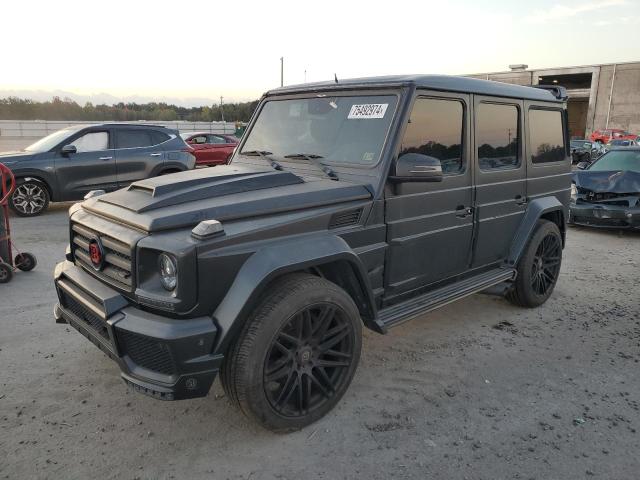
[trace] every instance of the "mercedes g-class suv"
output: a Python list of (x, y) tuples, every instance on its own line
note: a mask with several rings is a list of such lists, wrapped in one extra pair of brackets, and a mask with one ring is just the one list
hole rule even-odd
[(560, 270), (571, 184), (565, 91), (560, 87), (535, 88), (448, 76), (393, 76), (278, 88), (264, 95), (229, 165), (148, 179), (109, 194), (95, 195), (70, 209), (70, 244), (65, 261), (56, 266), (55, 281), (59, 302), (55, 308), (56, 321), (69, 323), (119, 364), (124, 381), (135, 390), (167, 401), (206, 396), (218, 372), (231, 402), (267, 428), (277, 431), (296, 430), (322, 417), (338, 403), (351, 381), (361, 353), (362, 326), (382, 334), (400, 323), (477, 292), (500, 293), (517, 306), (536, 307), (552, 294)]

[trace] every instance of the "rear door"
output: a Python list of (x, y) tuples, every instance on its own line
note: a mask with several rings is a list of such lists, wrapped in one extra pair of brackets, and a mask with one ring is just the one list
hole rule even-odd
[[(127, 186), (132, 182), (157, 175), (163, 167), (165, 153), (162, 148), (158, 146), (163, 141), (160, 133), (152, 129), (117, 127), (115, 131), (115, 153), (118, 184), (120, 188)], [(165, 140), (169, 139), (169, 135), (161, 134), (166, 136)]]
[(215, 163), (225, 163), (231, 154), (236, 144), (231, 143), (224, 137), (220, 135), (213, 134), (209, 134), (207, 137), (208, 143), (211, 150), (211, 160), (215, 161)]
[(391, 303), (400, 295), (447, 280), (467, 270), (470, 260), (473, 228), (472, 201), (472, 170), (470, 162), (469, 95), (434, 92), (420, 92), (414, 102), (408, 123), (405, 128), (398, 158), (405, 153), (418, 153), (438, 159), (441, 163), (443, 174), (442, 182), (413, 182), (389, 183), (385, 193), (385, 215), (387, 226), (388, 255), (385, 265), (385, 303)]
[(56, 154), (55, 164), (56, 168), (56, 176), (61, 194), (61, 200), (75, 200), (80, 199), (91, 190), (100, 190), (111, 191), (117, 189), (116, 167), (112, 142), (112, 131), (107, 128), (86, 130), (71, 138), (69, 142), (59, 147), (70, 144), (76, 147), (76, 153), (63, 155), (59, 150)]
[(476, 234), (472, 267), (477, 268), (501, 262), (507, 255), (514, 236), (523, 218), (527, 204), (526, 179), (526, 164), (524, 160), (524, 144), (522, 140), (523, 124), (523, 101), (479, 96), (474, 96), (474, 110), (475, 204)]

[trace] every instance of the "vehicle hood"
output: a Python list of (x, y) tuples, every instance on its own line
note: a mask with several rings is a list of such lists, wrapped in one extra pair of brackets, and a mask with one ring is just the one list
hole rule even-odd
[(20, 160), (32, 158), (33, 154), (28, 152), (22, 151), (11, 151), (7, 152), (0, 152), (0, 162), (8, 166), (15, 163)]
[(574, 171), (572, 174), (572, 180), (576, 185), (576, 187), (591, 191), (597, 193), (640, 193), (640, 173), (629, 171), (592, 171), (587, 170), (583, 171)]
[(371, 198), (371, 193), (364, 185), (341, 181), (326, 180), (318, 177), (302, 177), (289, 171), (277, 171), (268, 167), (264, 169), (242, 165), (225, 165), (212, 168), (200, 169), (163, 176), (133, 183), (128, 188), (87, 200), (82, 204), (85, 210), (123, 222), (149, 232), (194, 226), (202, 220), (213, 219), (220, 221), (240, 219), (296, 210), (315, 208), (340, 203)]

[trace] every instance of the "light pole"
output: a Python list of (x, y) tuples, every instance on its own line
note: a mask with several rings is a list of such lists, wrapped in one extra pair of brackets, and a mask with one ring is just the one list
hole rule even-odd
[(222, 120), (222, 122), (226, 121), (224, 119), (223, 102), (223, 96), (220, 96), (220, 108)]
[(282, 57), (280, 58), (281, 68), (281, 88), (283, 85), (283, 73), (284, 57)]

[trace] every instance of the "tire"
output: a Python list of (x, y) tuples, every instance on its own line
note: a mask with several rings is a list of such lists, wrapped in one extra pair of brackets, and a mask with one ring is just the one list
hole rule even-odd
[(31, 217), (39, 215), (47, 208), (50, 200), (50, 196), (47, 186), (42, 182), (38, 180), (25, 180), (19, 182), (16, 187), (9, 200), (9, 205), (14, 212), (19, 216), (24, 217)]
[(15, 256), (14, 263), (15, 267), (25, 272), (33, 270), (37, 266), (37, 261), (36, 257), (32, 254), (28, 252), (23, 252)]
[(221, 380), (228, 397), (248, 417), (270, 430), (277, 432), (286, 432), (298, 430), (320, 419), (336, 405), (346, 391), (354, 375), (360, 356), (362, 340), (362, 325), (357, 307), (347, 293), (336, 285), (322, 278), (306, 274), (291, 274), (277, 281), (267, 291), (261, 302), (248, 319), (235, 343), (230, 348), (222, 369)]
[(513, 288), (507, 295), (507, 299), (512, 303), (519, 306), (531, 308), (536, 307), (544, 303), (551, 295), (557, 282), (562, 260), (562, 238), (558, 227), (555, 223), (545, 220), (538, 220), (536, 227), (529, 241), (525, 251), (517, 265), (517, 275)]
[(8, 283), (12, 279), (13, 275), (13, 271), (12, 267), (8, 264), (0, 261), (0, 284), (4, 283)]

